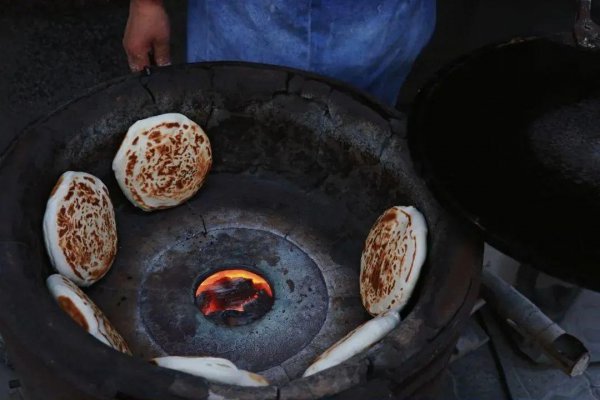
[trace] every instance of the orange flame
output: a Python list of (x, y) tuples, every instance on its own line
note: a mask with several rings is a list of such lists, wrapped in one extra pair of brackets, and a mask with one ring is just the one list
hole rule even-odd
[(215, 290), (225, 281), (240, 278), (252, 280), (252, 285), (254, 289), (254, 294), (250, 297), (246, 299), (241, 303), (233, 304), (218, 304), (214, 301), (209, 301), (202, 309), (203, 314), (207, 315), (216, 311), (231, 310), (244, 311), (244, 305), (258, 297), (259, 291), (263, 290), (267, 293), (269, 297), (273, 296), (271, 288), (267, 281), (262, 277), (249, 271), (240, 269), (233, 269), (220, 271), (210, 276), (199, 285), (196, 291), (196, 298), (205, 292), (210, 293)]

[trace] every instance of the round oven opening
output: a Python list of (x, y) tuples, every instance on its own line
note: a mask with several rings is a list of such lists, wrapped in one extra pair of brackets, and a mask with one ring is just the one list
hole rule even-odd
[(195, 291), (195, 303), (199, 310), (206, 318), (219, 325), (232, 326), (246, 325), (261, 318), (273, 307), (273, 291), (268, 281), (262, 276), (254, 272), (244, 269), (226, 269), (213, 273), (200, 282)]

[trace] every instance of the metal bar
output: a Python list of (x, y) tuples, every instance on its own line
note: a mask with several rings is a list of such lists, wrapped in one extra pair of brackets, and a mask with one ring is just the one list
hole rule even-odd
[(482, 274), (482, 284), (481, 293), (486, 302), (504, 319), (522, 335), (539, 346), (554, 364), (571, 376), (581, 375), (588, 366), (590, 359), (590, 353), (579, 339), (567, 333), (557, 324), (544, 314), (541, 310), (509, 284), (485, 268)]

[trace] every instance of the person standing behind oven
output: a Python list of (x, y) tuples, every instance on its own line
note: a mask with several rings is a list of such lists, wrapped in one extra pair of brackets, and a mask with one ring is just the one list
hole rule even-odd
[[(188, 39), (187, 62), (210, 61), (245, 61), (272, 64), (302, 69), (341, 80), (364, 90), (390, 105), (394, 105), (399, 91), (414, 61), (431, 36), (435, 26), (436, 0), (188, 0), (187, 33)], [(130, 0), (130, 10), (123, 41), (130, 68), (136, 72), (149, 65), (149, 52), (153, 51), (157, 66), (170, 65), (169, 43), (170, 35), (169, 19), (161, 0)]]

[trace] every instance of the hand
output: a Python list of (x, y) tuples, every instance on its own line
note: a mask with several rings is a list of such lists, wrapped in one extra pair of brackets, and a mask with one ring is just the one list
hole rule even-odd
[(169, 19), (163, 5), (162, 0), (130, 0), (130, 6), (129, 15), (123, 39), (123, 43), (128, 59), (130, 69), (135, 72), (141, 70), (146, 66), (150, 66), (149, 52), (153, 51), (155, 61), (158, 66), (170, 65), (170, 47), (169, 49), (170, 30)]

